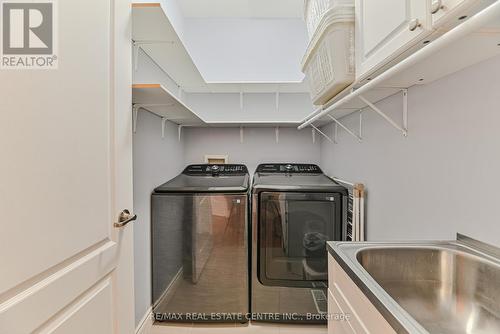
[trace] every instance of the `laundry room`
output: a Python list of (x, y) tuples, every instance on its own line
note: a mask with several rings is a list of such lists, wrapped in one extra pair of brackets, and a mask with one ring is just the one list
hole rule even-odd
[[(322, 332), (327, 311), (328, 298), (322, 292), (321, 281), (328, 280), (325, 246), (319, 250), (319, 261), (305, 245), (312, 238), (311, 245), (324, 244), (328, 240), (384, 241), (455, 240), (457, 233), (479, 237), (482, 241), (499, 242), (488, 233), (482, 234), (472, 220), (495, 228), (487, 210), (470, 210), (494, 205), (495, 196), (461, 191), (462, 183), (454, 180), (471, 179), (487, 185), (499, 161), (489, 155), (496, 145), (492, 120), (498, 119), (494, 107), (499, 101), (492, 87), (498, 87), (498, 50), (469, 66), (457, 60), (457, 70), (444, 69), (440, 74), (431, 73), (422, 60), (416, 64), (422, 73), (401, 74), (397, 72), (374, 88), (335, 108), (330, 107), (352, 97), (344, 89), (332, 86), (323, 90), (323, 96), (315, 96), (300, 73), (291, 71), (285, 76), (274, 67), (272, 57), (292, 59), (302, 52), (302, 66), (314, 40), (303, 30), (293, 36), (280, 36), (280, 25), (303, 24), (303, 19), (281, 17), (272, 32), (255, 29), (243, 41), (230, 36), (241, 32), (238, 25), (254, 25), (250, 18), (210, 17), (230, 14), (222, 12), (201, 14), (202, 8), (191, 9), (196, 17), (184, 17), (184, 47), (206, 83), (201, 89), (186, 88), (172, 77), (155, 49), (146, 44), (138, 46), (134, 86), (159, 82), (170, 87), (206, 125), (184, 124), (154, 111), (155, 106), (138, 110), (134, 135), (134, 210), (146, 224), (135, 225), (135, 264), (136, 322), (151, 310), (157, 316), (156, 323), (174, 331), (192, 321), (191, 331), (222, 329), (216, 323), (246, 322), (239, 319), (211, 319), (209, 309), (224, 314), (250, 314), (248, 325), (240, 325), (237, 330), (255, 329), (265, 332), (295, 330)], [(236, 165), (247, 167), (249, 183), (240, 189), (249, 189), (248, 222), (247, 246), (249, 282), (239, 275), (248, 273), (240, 264), (235, 246), (217, 246), (215, 240), (225, 238), (215, 226), (231, 226), (235, 198), (224, 199), (212, 194), (209, 207), (199, 204), (208, 192), (178, 177), (190, 174), (188, 165), (208, 169), (203, 178), (231, 177), (211, 168), (229, 168)], [(200, 274), (186, 274), (186, 266), (197, 266), (180, 262), (173, 272), (166, 274), (156, 267), (186, 250), (167, 248), (178, 247), (200, 222), (196, 215), (212, 216), (211, 245), (191, 246), (190, 251), (210, 248), (209, 254), (230, 253), (234, 257), (226, 265), (234, 270), (224, 281), (225, 265), (221, 254), (216, 267), (209, 258), (199, 261)], [(162, 226), (184, 218), (158, 214), (151, 193), (170, 199), (180, 195), (161, 196), (158, 187), (165, 183), (184, 197), (189, 188), (200, 197), (183, 212), (194, 221), (176, 224), (192, 224), (161, 236)], [(267, 42), (272, 39), (273, 46), (266, 59), (257, 58), (247, 49), (252, 41), (257, 49)], [(249, 286), (248, 308), (228, 301), (226, 295), (242, 295), (241, 286)], [(347, 22), (349, 1), (339, 5), (341, 10), (343, 25)], [(232, 42), (222, 48), (210, 49), (210, 43)], [(241, 71), (241, 63), (255, 67), (254, 71)], [(267, 25), (272, 25), (276, 18), (260, 17)], [(203, 43), (195, 34), (201, 31), (208, 35)], [(306, 1), (303, 15), (316, 2)], [(343, 203), (339, 207), (329, 204), (327, 198)], [(370, 75), (387, 75), (381, 70), (371, 70)], [(231, 289), (226, 280), (241, 282)], [(356, 90), (372, 80), (360, 80)], [(336, 189), (328, 182), (336, 182), (345, 192)], [(302, 45), (302, 51), (294, 50), (291, 44)], [(193, 260), (194, 254), (176, 256)], [(233, 63), (238, 63), (238, 70), (229, 71)], [(195, 313), (202, 319), (185, 319)], [(305, 80), (315, 80), (306, 70)], [(176, 313), (179, 319), (163, 318)], [(221, 30), (231, 24), (233, 32)], [(162, 288), (155, 287), (156, 280), (162, 281)], [(218, 279), (209, 275), (216, 268)], [(396, 59), (385, 71), (398, 65)], [(181, 12), (190, 6), (180, 4)], [(224, 67), (223, 71), (214, 71), (217, 66)], [(326, 98), (322, 106), (316, 102)], [(205, 274), (208, 282), (200, 282)], [(283, 48), (273, 48), (283, 42)]]
[(85, 0), (0, 0), (0, 131), (1, 153), (0, 209), (5, 217), (0, 224), (0, 334), (57, 333), (94, 334), (294, 334), (408, 333), (413, 334), (500, 334), (500, 223), (495, 215), (500, 185), (500, 111), (500, 0)]

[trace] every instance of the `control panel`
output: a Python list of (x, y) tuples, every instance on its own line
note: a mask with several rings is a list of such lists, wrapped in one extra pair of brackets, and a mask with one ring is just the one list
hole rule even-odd
[(228, 175), (243, 175), (248, 173), (247, 167), (245, 165), (237, 164), (198, 164), (196, 165), (191, 165), (187, 166), (183, 172), (183, 174), (195, 176), (205, 176)]
[(282, 163), (284, 164), (261, 164), (257, 167), (256, 172), (265, 173), (300, 173), (315, 174), (319, 174), (323, 172), (321, 170), (318, 165), (310, 164)]

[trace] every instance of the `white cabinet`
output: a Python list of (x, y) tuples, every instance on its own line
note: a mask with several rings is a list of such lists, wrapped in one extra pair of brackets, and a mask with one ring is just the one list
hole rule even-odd
[(430, 9), (432, 16), (432, 24), (433, 28), (451, 28), (459, 23), (464, 19), (474, 14), (488, 5), (494, 2), (494, 0), (431, 0)]
[(395, 331), (387, 321), (335, 260), (331, 255), (329, 255), (328, 266), (328, 280), (329, 284), (328, 293), (328, 334), (351, 334), (355, 333), (362, 334), (395, 334)]
[(434, 40), (447, 31), (462, 23), (466, 18), (470, 17), (496, 1), (494, 0), (378, 0), (355, 0), (356, 14), (355, 24), (356, 80), (363, 84), (418, 50), (428, 42)]
[(359, 82), (366, 79), (383, 66), (394, 60), (431, 33), (431, 25), (430, 0), (376, 0), (356, 0), (355, 4), (356, 8), (356, 77)]
[(463, 0), (431, 0), (431, 8), (430, 10), (432, 14), (432, 23), (434, 27), (439, 26), (442, 22), (446, 21), (449, 16), (450, 18), (450, 13), (462, 6), (471, 1)]
[(335, 316), (347, 313), (340, 307), (339, 303), (333, 295), (333, 294), (329, 288), (328, 293), (328, 312), (329, 316), (328, 325), (328, 334), (354, 334), (356, 333), (351, 326), (348, 321), (340, 320)]

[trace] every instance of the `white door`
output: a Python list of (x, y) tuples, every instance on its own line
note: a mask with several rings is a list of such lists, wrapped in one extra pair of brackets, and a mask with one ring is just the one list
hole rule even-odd
[(430, 33), (430, 16), (428, 0), (356, 0), (356, 76), (358, 80), (362, 80), (394, 58), (408, 49)]
[(58, 0), (55, 32), (58, 36), (58, 70), (0, 70), (0, 333), (69, 333), (73, 334), (130, 333), (134, 332), (133, 299), (133, 222), (120, 229), (112, 226), (121, 210), (133, 207), (132, 196), (131, 126), (130, 4), (125, 0), (103, 0), (65, 1)]

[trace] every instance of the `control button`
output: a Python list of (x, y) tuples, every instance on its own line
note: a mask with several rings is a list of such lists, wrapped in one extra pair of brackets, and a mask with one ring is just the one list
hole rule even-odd
[(285, 168), (287, 171), (291, 171), (293, 168), (293, 166), (291, 164), (287, 164), (286, 166), (285, 164)]
[(211, 167), (211, 171), (214, 172), (218, 172), (220, 168), (218, 167), (220, 166), (214, 165)]

